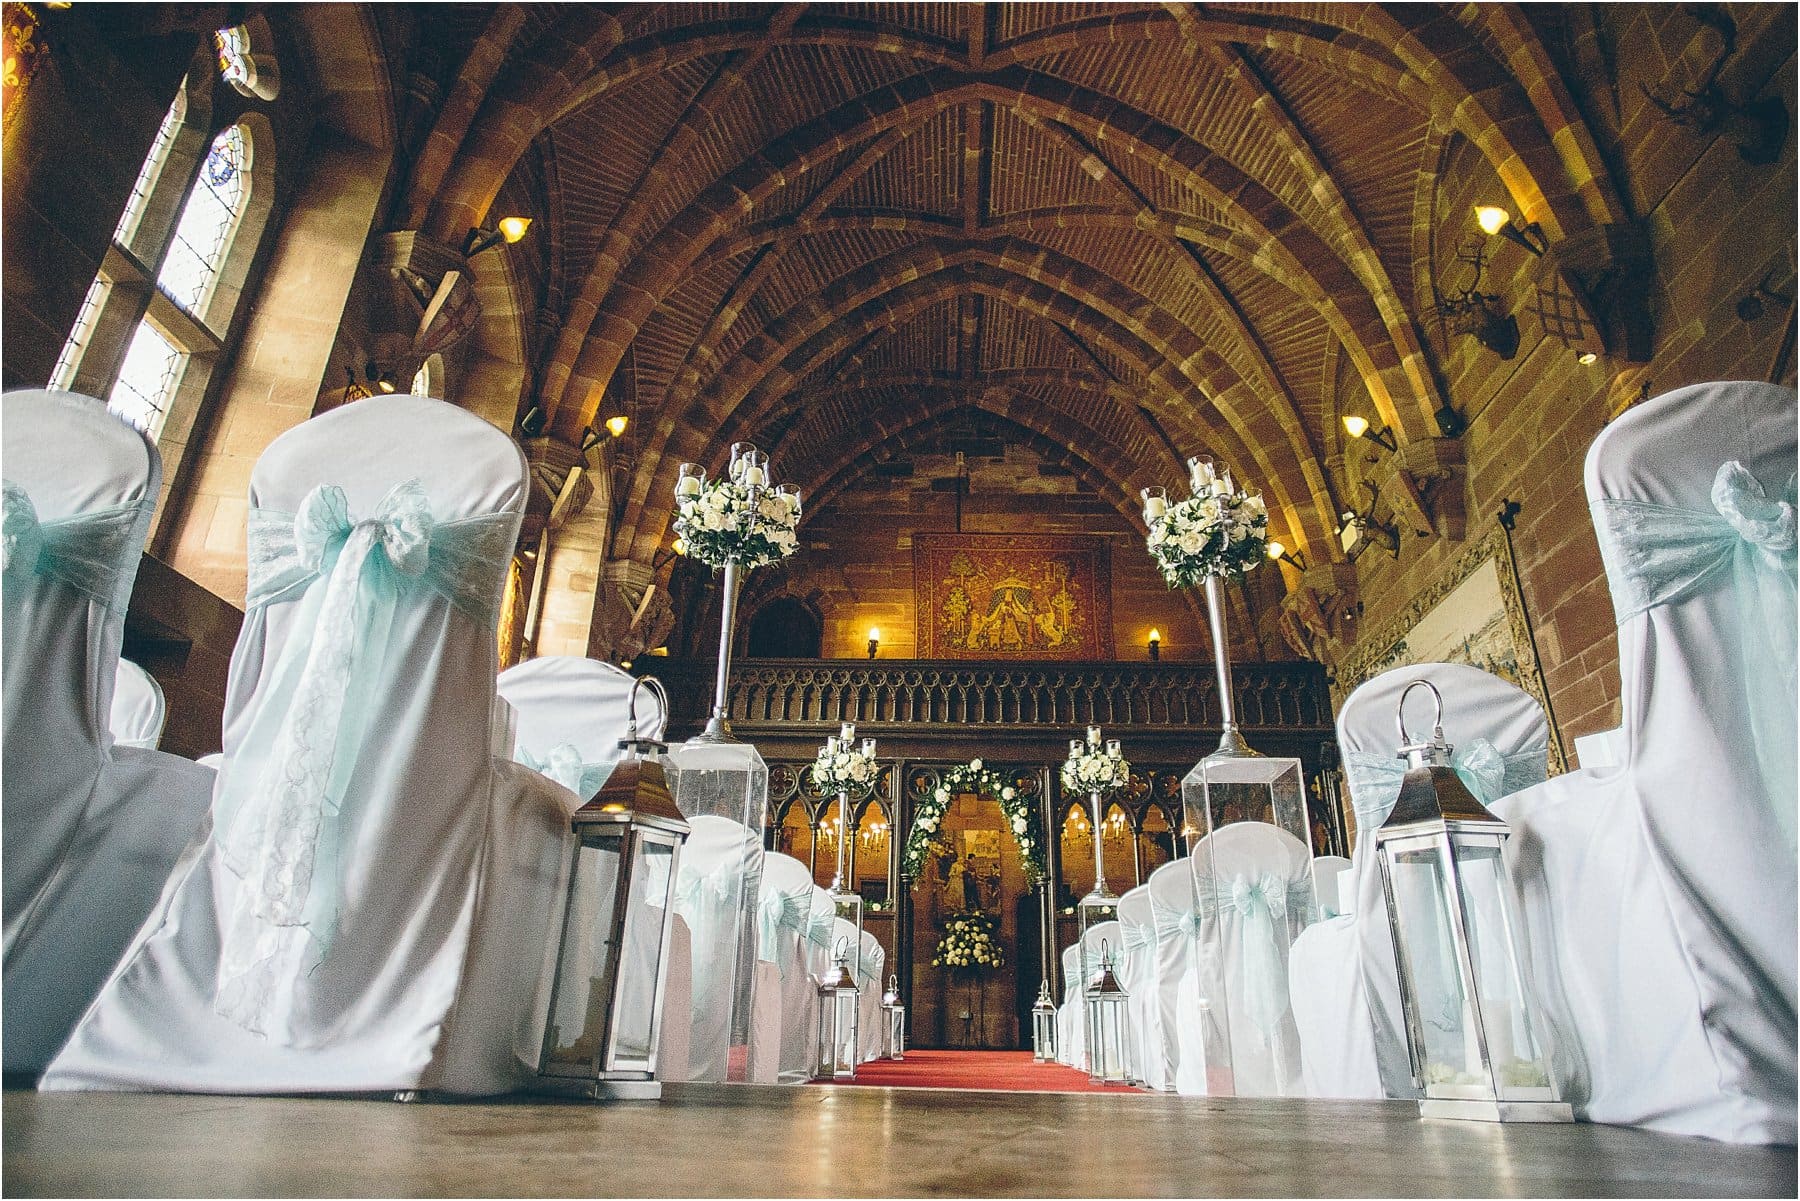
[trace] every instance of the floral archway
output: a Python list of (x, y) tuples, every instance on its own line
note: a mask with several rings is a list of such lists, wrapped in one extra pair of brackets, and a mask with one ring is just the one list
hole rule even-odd
[(1007, 829), (1019, 848), (1027, 887), (1036, 887), (1047, 878), (1043, 837), (1036, 806), (1002, 773), (976, 759), (947, 771), (936, 788), (918, 803), (902, 856), (901, 876), (916, 882), (923, 870), (944, 813), (954, 797), (967, 794), (994, 798), (1000, 805)]

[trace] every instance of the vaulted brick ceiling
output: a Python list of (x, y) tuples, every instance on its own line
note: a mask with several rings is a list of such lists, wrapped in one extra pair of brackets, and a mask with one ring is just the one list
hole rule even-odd
[(1517, 10), (1428, 6), (1109, 4), (502, 5), (441, 27), (447, 96), (408, 187), (411, 214), (447, 241), (503, 208), (529, 208), (544, 232), (519, 249), (475, 260), (488, 314), (481, 337), (492, 353), (519, 356), (554, 433), (573, 442), (596, 417), (629, 412), (618, 555), (648, 559), (668, 539), (666, 498), (681, 459), (717, 462), (732, 439), (754, 439), (775, 454), (779, 475), (826, 494), (868, 470), (889, 443), (979, 409), (1064, 450), (1124, 509), (1142, 485), (1180, 480), (1183, 455), (1211, 452), (1270, 495), (1278, 533), (1322, 546), (1337, 504), (1325, 463), (1338, 444), (1332, 397), (1344, 361), (1380, 417), (1408, 440), (1433, 434), (1442, 371), (1421, 319), (1431, 301), (1419, 243), (1449, 139), (1473, 142), (1526, 215), (1553, 233), (1607, 219), (1610, 197), (1543, 50)]

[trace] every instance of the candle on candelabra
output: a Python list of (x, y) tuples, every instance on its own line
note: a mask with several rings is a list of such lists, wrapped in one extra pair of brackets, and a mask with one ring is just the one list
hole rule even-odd
[(1069, 759), (1072, 760), (1079, 758), (1082, 754), (1084, 750), (1084, 743), (1079, 739), (1071, 739), (1069, 742)]
[(865, 758), (874, 758), (876, 751), (876, 739), (869, 737), (865, 737), (862, 741), (862, 753)]
[(1106, 752), (1109, 758), (1116, 760), (1122, 757), (1122, 745), (1120, 740), (1116, 739), (1109, 739), (1106, 743)]
[(1203, 456), (1194, 456), (1188, 460), (1192, 491), (1197, 494), (1203, 494), (1211, 491), (1215, 476), (1214, 466), (1211, 459)]
[(694, 463), (682, 463), (679, 468), (679, 474), (676, 490), (677, 497), (688, 497), (700, 495), (706, 475), (704, 468)]
[(1096, 747), (1100, 746), (1102, 738), (1102, 732), (1100, 727), (1091, 725), (1086, 729), (1086, 742), (1089, 747)]
[(1160, 486), (1153, 486), (1142, 489), (1140, 494), (1144, 503), (1143, 513), (1147, 523), (1153, 522), (1167, 513), (1168, 505), (1166, 489)]
[(856, 733), (856, 728), (854, 723), (846, 722), (841, 725), (840, 729), (839, 740), (843, 743), (848, 744), (854, 742)]

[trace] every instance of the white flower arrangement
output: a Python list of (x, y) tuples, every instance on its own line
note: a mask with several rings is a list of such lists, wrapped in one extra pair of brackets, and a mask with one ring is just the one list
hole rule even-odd
[(674, 530), (683, 545), (683, 553), (716, 568), (734, 561), (747, 570), (777, 562), (793, 554), (798, 547), (797, 528), (802, 513), (798, 492), (750, 486), (730, 477), (700, 482), (685, 495), (678, 494)]
[(1170, 588), (1192, 587), (1214, 576), (1242, 576), (1265, 558), (1268, 533), (1268, 513), (1261, 495), (1235, 490), (1228, 473), (1214, 477), (1209, 469), (1195, 471), (1194, 496), (1170, 505), (1157, 489), (1145, 491), (1145, 516), (1149, 526), (1147, 547)]
[(954, 915), (949, 919), (932, 959), (932, 965), (973, 972), (981, 972), (1001, 968), (1005, 963), (1004, 951), (996, 937), (998, 924), (992, 917), (978, 912)]
[(1103, 749), (1099, 747), (1088, 747), (1079, 754), (1072, 754), (1062, 765), (1062, 786), (1070, 792), (1117, 792), (1130, 782), (1130, 761), (1114, 749)]
[(914, 820), (902, 856), (902, 876), (915, 881), (920, 877), (946, 809), (956, 795), (971, 794), (996, 798), (1008, 828), (1020, 850), (1027, 887), (1034, 887), (1047, 877), (1042, 836), (1035, 806), (1005, 774), (985, 766), (979, 757), (966, 766), (958, 766), (945, 773), (938, 786), (915, 804)]
[(847, 739), (835, 746), (829, 743), (821, 748), (811, 771), (814, 783), (821, 794), (847, 793), (853, 798), (859, 798), (872, 790), (880, 771), (873, 751), (872, 740), (861, 749)]

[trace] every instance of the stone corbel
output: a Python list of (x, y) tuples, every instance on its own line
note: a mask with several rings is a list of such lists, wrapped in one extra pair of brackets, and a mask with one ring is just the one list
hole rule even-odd
[(1652, 356), (1655, 331), (1649, 301), (1654, 281), (1654, 261), (1647, 234), (1639, 224), (1607, 224), (1577, 230), (1550, 247), (1544, 256), (1535, 307), (1545, 332), (1573, 350), (1592, 350), (1626, 362), (1647, 363)]
[(1287, 593), (1282, 602), (1281, 631), (1284, 638), (1297, 653), (1319, 662), (1332, 660), (1353, 641), (1350, 628), (1358, 597), (1358, 572), (1351, 562), (1327, 562), (1314, 565), (1299, 574), (1298, 583)]
[(385, 232), (374, 239), (366, 260), (368, 269), (378, 275), (379, 283), (370, 289), (370, 332), (383, 341), (403, 342), (415, 362), (453, 346), (473, 329), (482, 311), (462, 255), (415, 230)]
[(1466, 468), (1462, 443), (1454, 438), (1428, 438), (1404, 443), (1397, 451), (1384, 457), (1374, 470), (1374, 484), (1389, 505), (1403, 537), (1408, 529), (1421, 536), (1432, 534), (1459, 541), (1466, 533)]
[(597, 591), (593, 621), (590, 628), (588, 656), (612, 662), (632, 660), (657, 647), (665, 645), (674, 625), (675, 616), (668, 590), (657, 586), (653, 567), (626, 559), (604, 563)]
[(595, 494), (595, 485), (586, 458), (579, 449), (557, 439), (542, 437), (522, 443), (529, 467), (531, 490), (521, 527), (520, 545), (535, 545), (544, 531), (554, 532), (584, 510)]

